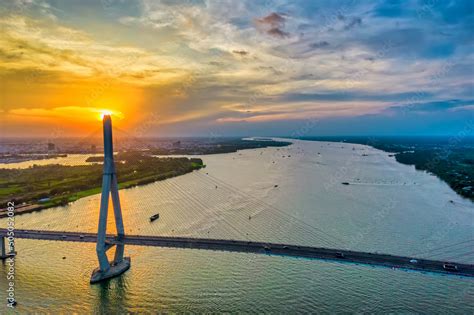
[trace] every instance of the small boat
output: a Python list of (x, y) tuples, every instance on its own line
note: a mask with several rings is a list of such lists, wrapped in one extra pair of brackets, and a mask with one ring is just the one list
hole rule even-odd
[(152, 215), (150, 218), (150, 222), (152, 222), (158, 219), (159, 218), (159, 214), (154, 214), (156, 215)]
[(350, 183), (346, 182), (342, 182), (343, 185), (350, 185)]

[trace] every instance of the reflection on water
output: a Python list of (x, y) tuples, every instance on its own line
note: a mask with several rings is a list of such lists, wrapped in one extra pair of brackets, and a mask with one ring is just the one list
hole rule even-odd
[(124, 277), (120, 277), (113, 280), (102, 282), (95, 286), (93, 286), (93, 291), (97, 298), (93, 305), (94, 313), (102, 314), (107, 313), (117, 314), (126, 313), (127, 290), (126, 283)]
[[(261, 240), (290, 243), (340, 247), (405, 255), (412, 253), (427, 253), (431, 248), (474, 238), (473, 204), (459, 197), (445, 184), (432, 176), (396, 162), (385, 153), (362, 146), (298, 141), (290, 147), (251, 150), (230, 154), (203, 156), (206, 169), (165, 181), (121, 191), (126, 233), (149, 235), (169, 235)], [(106, 312), (113, 313), (162, 311), (167, 312), (280, 312), (381, 312), (472, 313), (474, 309), (474, 282), (470, 279), (313, 260), (181, 249), (167, 249), (126, 246), (126, 254), (132, 258), (132, 267), (124, 276), (99, 285), (89, 286), (90, 274), (97, 264), (94, 244), (17, 240), (16, 295), (19, 301), (17, 311), (44, 312)], [(96, 231), (100, 196), (89, 196), (68, 206), (17, 217), (16, 228), (42, 228), (51, 230)], [(0, 280), (0, 299), (4, 300), (5, 282)], [(160, 212), (160, 219), (150, 224), (149, 216)], [(0, 267), (0, 278), (6, 279), (6, 267)], [(461, 257), (467, 262), (472, 261), (472, 256)], [(114, 222), (109, 222), (109, 231), (113, 231)], [(342, 185), (346, 181), (352, 185)]]

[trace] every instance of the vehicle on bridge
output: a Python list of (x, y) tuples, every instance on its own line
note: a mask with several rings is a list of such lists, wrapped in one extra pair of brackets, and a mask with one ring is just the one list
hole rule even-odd
[(338, 252), (334, 255), (338, 258), (345, 258), (345, 257), (344, 253), (340, 252)]
[(446, 263), (444, 264), (443, 265), (443, 269), (447, 270), (448, 271), (454, 271), (454, 272), (458, 271), (458, 269), (457, 265), (450, 263)]

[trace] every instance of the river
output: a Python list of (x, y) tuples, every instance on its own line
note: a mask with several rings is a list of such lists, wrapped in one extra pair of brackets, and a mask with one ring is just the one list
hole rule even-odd
[[(471, 242), (445, 252), (432, 251), (442, 246), (472, 240), (474, 236), (474, 204), (458, 195), (445, 183), (434, 176), (398, 162), (387, 153), (367, 146), (339, 143), (294, 140), (290, 147), (246, 150), (235, 153), (200, 156), (206, 165), (204, 169), (164, 181), (120, 191), (126, 233), (149, 235), (173, 235), (260, 240), (319, 246), (333, 246), (349, 249), (444, 259), (455, 257), (458, 262), (473, 263), (474, 255), (461, 255), (469, 251), (474, 252)], [(183, 249), (165, 249), (128, 246), (125, 253), (132, 259), (132, 268), (121, 277), (99, 285), (89, 285), (90, 274), (97, 264), (94, 244), (17, 240), (16, 247), (18, 254), (15, 261), (15, 293), (18, 312), (85, 313), (106, 311), (110, 313), (141, 312), (210, 312), (279, 313), (338, 312), (447, 313), (472, 314), (474, 310), (474, 279), (307, 259)], [(16, 217), (15, 228), (83, 231), (96, 231), (100, 195), (93, 195), (64, 206)], [(0, 266), (0, 301), (6, 301), (7, 266)], [(148, 217), (158, 211), (161, 218), (150, 224)], [(74, 156), (69, 156), (62, 163), (74, 165)], [(6, 302), (0, 305), (0, 314), (6, 310)], [(112, 232), (114, 223), (112, 218), (107, 228)], [(5, 227), (6, 221), (0, 219), (0, 227)]]

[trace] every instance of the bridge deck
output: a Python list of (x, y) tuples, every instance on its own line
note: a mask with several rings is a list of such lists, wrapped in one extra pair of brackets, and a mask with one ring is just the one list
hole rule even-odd
[[(346, 250), (294, 245), (247, 241), (192, 238), (178, 237), (150, 236), (128, 235), (122, 240), (118, 240), (116, 236), (109, 235), (106, 240), (113, 245), (121, 243), (140, 246), (150, 246), (174, 248), (186, 248), (251, 253), (320, 259), (364, 264), (407, 269), (429, 272), (451, 274), (474, 277), (474, 265), (455, 263), (457, 270), (445, 270), (444, 266), (446, 262), (408, 257)], [(92, 233), (26, 230), (15, 230), (15, 238), (26, 239), (96, 243), (98, 234)], [(7, 229), (0, 229), (0, 237), (7, 237)], [(410, 263), (411, 259), (416, 259), (417, 263)]]

